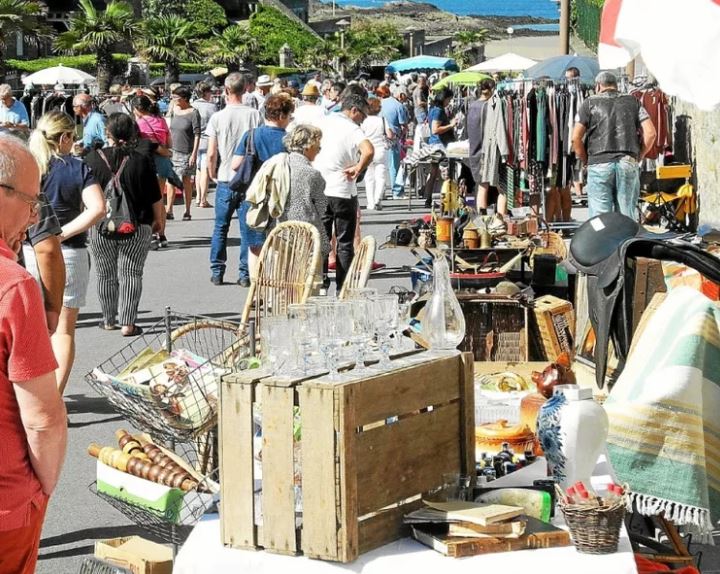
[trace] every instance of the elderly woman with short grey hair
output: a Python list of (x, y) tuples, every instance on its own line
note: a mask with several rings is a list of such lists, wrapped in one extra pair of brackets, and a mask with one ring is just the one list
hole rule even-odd
[(322, 219), (327, 207), (327, 200), (324, 194), (325, 181), (320, 172), (312, 167), (311, 163), (319, 153), (322, 131), (316, 127), (305, 124), (299, 124), (293, 131), (286, 135), (283, 141), (289, 154), (290, 178), (290, 191), (288, 200), (280, 221), (303, 221), (314, 225), (320, 233), (322, 260), (326, 258), (330, 251), (330, 243)]

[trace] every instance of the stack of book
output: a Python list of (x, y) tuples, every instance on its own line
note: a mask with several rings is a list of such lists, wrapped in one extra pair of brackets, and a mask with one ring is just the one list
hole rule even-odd
[(411, 526), (412, 536), (420, 542), (448, 556), (459, 557), (497, 552), (561, 546), (567, 546), (571, 544), (569, 533), (550, 524), (524, 514), (523, 507), (495, 504), (486, 504), (456, 501), (450, 502), (434, 502), (426, 501), (424, 507), (405, 516), (405, 522)]

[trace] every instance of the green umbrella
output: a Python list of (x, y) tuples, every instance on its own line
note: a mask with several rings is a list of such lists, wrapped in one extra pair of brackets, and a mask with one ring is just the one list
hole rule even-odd
[(483, 73), (465, 70), (448, 76), (442, 79), (433, 85), (432, 89), (437, 90), (451, 85), (456, 86), (456, 85), (467, 86), (476, 86), (481, 80), (490, 78), (491, 76)]

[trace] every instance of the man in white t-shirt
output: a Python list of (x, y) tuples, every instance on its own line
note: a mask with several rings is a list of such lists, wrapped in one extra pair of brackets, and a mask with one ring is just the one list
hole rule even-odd
[(336, 282), (338, 293), (341, 288), (354, 255), (354, 238), (357, 221), (357, 195), (356, 180), (359, 175), (372, 161), (374, 154), (374, 148), (363, 132), (360, 126), (368, 114), (367, 101), (359, 95), (351, 94), (342, 99), (340, 112), (331, 114), (325, 118), (322, 128), (321, 150), (314, 162), (314, 167), (320, 171), (326, 183), (325, 194), (328, 199), (328, 207), (323, 220), (329, 237), (335, 232), (337, 241)]
[(211, 243), (210, 261), (211, 265), (211, 282), (215, 285), (222, 285), (226, 267), (227, 253), (227, 237), (233, 213), (238, 211), (243, 199), (239, 194), (231, 191), (228, 185), (235, 173), (231, 167), (234, 151), (245, 132), (262, 124), (259, 112), (241, 103), (241, 99), (245, 90), (245, 79), (242, 74), (235, 72), (228, 75), (224, 83), (226, 106), (223, 110), (212, 115), (208, 121), (206, 132), (208, 139), (207, 161), (209, 176), (217, 182), (215, 201), (215, 223)]

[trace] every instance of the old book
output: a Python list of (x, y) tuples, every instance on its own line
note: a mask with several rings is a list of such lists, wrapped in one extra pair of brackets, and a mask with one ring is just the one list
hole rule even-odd
[(526, 522), (521, 520), (506, 522), (501, 522), (484, 526), (479, 525), (467, 522), (452, 522), (448, 524), (448, 535), (453, 537), (482, 538), (492, 537), (505, 538), (517, 538), (525, 532)]
[(527, 521), (525, 533), (516, 538), (500, 538), (490, 537), (486, 538), (470, 537), (465, 538), (449, 536), (447, 526), (437, 524), (411, 525), (412, 536), (420, 542), (447, 556), (456, 557), (472, 556), (481, 554), (521, 550), (567, 546), (571, 545), (569, 533), (548, 523), (544, 523), (531, 517), (522, 517)]
[(463, 521), (483, 525), (483, 526), (514, 518), (524, 512), (524, 508), (517, 506), (511, 506), (499, 504), (483, 504), (461, 501), (443, 502), (423, 501), (430, 508), (441, 512), (446, 515), (446, 520)]

